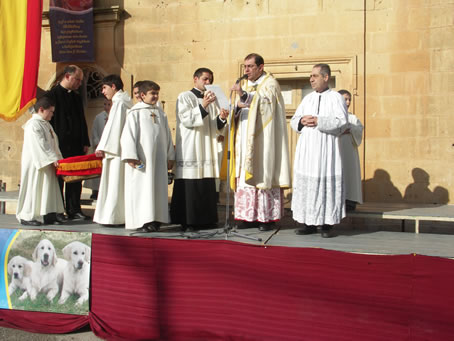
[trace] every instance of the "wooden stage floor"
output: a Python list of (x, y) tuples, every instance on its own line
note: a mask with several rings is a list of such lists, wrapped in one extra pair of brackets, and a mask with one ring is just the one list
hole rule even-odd
[[(378, 219), (368, 219), (354, 216), (345, 218), (341, 224), (335, 228), (335, 237), (327, 239), (321, 238), (319, 233), (306, 236), (298, 236), (293, 232), (297, 226), (291, 217), (291, 213), (288, 209), (284, 218), (279, 224), (280, 231), (260, 232), (257, 228), (236, 230), (247, 237), (261, 238), (262, 242), (248, 239), (231, 233), (226, 233), (225, 225), (225, 206), (219, 205), (219, 228), (190, 233), (182, 233), (179, 225), (163, 225), (160, 232), (135, 234), (131, 231), (120, 227), (104, 227), (90, 221), (82, 222), (69, 222), (64, 225), (41, 226), (37, 228), (20, 225), (13, 214), (0, 215), (0, 228), (17, 229), (51, 230), (85, 232), (104, 234), (145, 238), (157, 238), (213, 240), (226, 239), (237, 242), (261, 245), (268, 247), (277, 246), (317, 248), (357, 253), (390, 255), (415, 253), (422, 255), (450, 258), (454, 258), (454, 224), (450, 222), (420, 222), (420, 234), (415, 234), (413, 222), (407, 222), (406, 232), (401, 232), (401, 224), (399, 220), (394, 221)], [(93, 216), (93, 208), (89, 206), (84, 206), (84, 213)]]

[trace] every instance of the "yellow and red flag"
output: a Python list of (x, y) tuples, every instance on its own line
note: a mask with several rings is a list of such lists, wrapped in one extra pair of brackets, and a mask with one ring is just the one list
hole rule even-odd
[(0, 118), (9, 121), (14, 121), (31, 106), (36, 102), (36, 91), (39, 63), (41, 36), (42, 12), (43, 0), (0, 0)]

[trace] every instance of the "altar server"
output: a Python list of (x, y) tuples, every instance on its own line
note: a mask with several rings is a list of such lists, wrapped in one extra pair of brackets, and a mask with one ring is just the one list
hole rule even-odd
[(159, 85), (151, 81), (142, 81), (139, 87), (139, 91), (142, 101), (134, 105), (128, 114), (121, 138), (122, 161), (128, 163), (125, 170), (125, 203), (126, 229), (136, 229), (146, 232), (155, 232), (159, 230), (161, 223), (169, 223), (168, 202), (168, 169), (172, 169), (176, 157), (166, 114), (157, 104), (159, 97)]
[[(97, 114), (94, 120), (92, 128), (91, 143), (95, 151), (98, 145), (102, 135), (102, 133), (107, 122), (109, 113), (112, 105), (112, 101), (105, 98), (103, 105), (105, 110)], [(93, 179), (89, 179), (84, 182), (84, 187), (92, 189), (92, 194), (89, 198), (96, 200), (98, 195), (100, 180), (98, 177)]]
[(38, 226), (42, 224), (38, 220), (42, 215), (46, 224), (58, 223), (56, 213), (63, 213), (64, 209), (62, 197), (55, 170), (58, 165), (58, 161), (63, 158), (59, 148), (58, 138), (49, 122), (54, 114), (55, 102), (47, 96), (42, 96), (36, 103), (34, 107), (35, 112), (23, 127), (24, 131), (24, 140), (21, 163), (21, 182), (17, 207), (16, 217), (22, 225)]
[[(339, 141), (343, 170), (346, 198), (346, 211), (354, 210), (357, 203), (362, 203), (362, 193), (361, 174), (360, 161), (358, 152), (358, 148), (362, 141), (363, 126), (360, 120), (352, 113), (348, 111), (348, 127), (340, 137)], [(344, 98), (348, 109), (350, 106), (352, 96), (350, 92), (346, 90), (339, 90), (339, 92)]]
[(97, 204), (93, 220), (98, 223), (106, 226), (117, 225), (122, 225), (125, 223), (124, 180), (124, 164), (121, 160), (121, 152), (120, 139), (126, 118), (127, 110), (131, 108), (132, 104), (131, 100), (128, 94), (123, 91), (123, 83), (121, 79), (118, 75), (108, 75), (102, 81), (103, 85), (102, 92), (106, 98), (112, 100), (112, 106), (109, 114), (109, 118), (105, 127), (100, 141), (96, 150), (96, 156), (104, 157)]
[(171, 204), (171, 219), (173, 223), (181, 224), (183, 230), (193, 230), (207, 228), (215, 228), (218, 220), (217, 211), (217, 199), (215, 179), (219, 177), (218, 149), (217, 135), (222, 133), (228, 114), (228, 110), (220, 109), (216, 101), (215, 93), (206, 90), (205, 85), (213, 83), (213, 72), (207, 68), (199, 68), (194, 73), (193, 78), (194, 86), (192, 90), (181, 93), (178, 97), (176, 107), (176, 167), (175, 180)]

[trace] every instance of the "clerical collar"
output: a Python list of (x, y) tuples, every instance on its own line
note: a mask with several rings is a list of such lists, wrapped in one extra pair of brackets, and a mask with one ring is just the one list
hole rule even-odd
[(320, 93), (320, 94), (325, 92), (329, 90), (329, 87), (326, 88), (322, 91), (316, 93)]
[(259, 77), (254, 81), (248, 80), (248, 85), (250, 86), (254, 86), (260, 84), (266, 75), (265, 71), (264, 73), (263, 71), (260, 77)]
[(73, 91), (70, 89), (68, 89), (61, 85), (61, 83), (59, 83), (59, 86), (63, 88), (63, 89), (69, 93)]
[(194, 88), (190, 91), (198, 98), (203, 98), (204, 96), (204, 95), (203, 91), (200, 90), (196, 88)]

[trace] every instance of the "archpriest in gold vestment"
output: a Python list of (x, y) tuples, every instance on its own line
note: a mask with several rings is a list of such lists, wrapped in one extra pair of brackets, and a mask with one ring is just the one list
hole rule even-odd
[(283, 214), (283, 189), (290, 187), (290, 172), (285, 107), (279, 84), (272, 75), (264, 71), (264, 60), (259, 54), (249, 54), (244, 61), (244, 70), (247, 80), (243, 86), (238, 81), (232, 88), (240, 98), (235, 109), (234, 119), (232, 119), (231, 140), (230, 184), (235, 191), (235, 207), (234, 212), (235, 220), (242, 221), (239, 227), (257, 227), (262, 231), (273, 230), (275, 222), (280, 220)]

